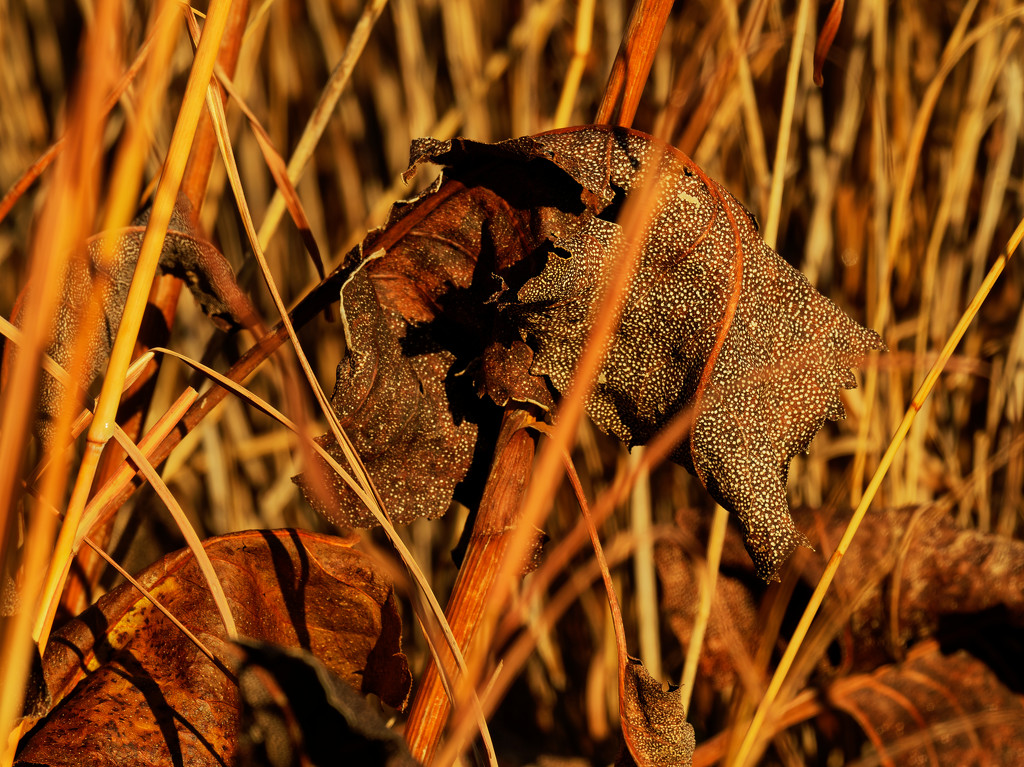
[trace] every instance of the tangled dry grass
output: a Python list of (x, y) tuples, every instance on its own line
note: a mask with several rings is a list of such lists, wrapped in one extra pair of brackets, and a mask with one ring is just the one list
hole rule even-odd
[[(768, 242), (847, 312), (882, 335), (891, 352), (845, 396), (849, 420), (828, 426), (790, 470), (791, 505), (815, 509), (855, 507), (918, 386), (1024, 213), (1024, 46), (1020, 42), (1024, 5), (996, 0), (848, 4), (819, 89), (812, 81), (811, 50), (828, 7), (805, 1), (676, 2), (664, 32), (633, 127), (657, 134), (682, 149), (757, 215)], [(500, 5), (479, 0), (395, 0), (366, 4), (381, 11), (297, 186), (315, 238), (332, 264), (384, 218), (392, 202), (415, 192), (400, 181), (413, 137), (462, 135), (486, 142), (593, 120), (631, 8), (626, 0), (528, 0)], [(1024, 502), (1024, 272), (1017, 258), (991, 291), (890, 468), (873, 508), (938, 506), (962, 528), (1020, 541)], [(617, 749), (613, 638), (597, 583), (582, 588), (556, 628), (545, 632), (492, 726), (503, 764), (608, 763)], [(237, 399), (232, 398), (185, 439), (160, 472), (201, 536), (253, 527), (326, 527), (300, 500), (290, 480), (300, 461), (293, 436)], [(5, 65), (0, 73), (0, 188), (7, 189), (62, 135), (71, 114), (83, 43), (109, 18), (100, 2), (38, 4), (12, 0), (2, 8)], [(233, 84), (282, 156), (289, 158), (365, 11), (358, 0), (283, 0), (253, 4)], [(642, 481), (605, 528), (631, 640), (656, 678), (681, 679), (686, 651), (660, 605), (653, 539), (673, 537), (677, 517), (714, 516), (713, 505), (695, 480), (677, 466), (663, 465)], [(296, 301), (318, 278), (292, 225), (266, 225), (275, 183), (242, 113), (229, 102), (227, 115), (245, 197), (265, 240), (270, 269), (286, 304)], [(0, 222), (0, 311), (6, 318), (39, 253), (39, 212), (64, 177), (44, 172)], [(104, 545), (131, 571), (182, 545), (181, 534), (151, 493), (142, 491), (124, 506)], [(102, 177), (96, 187), (82, 186), (73, 229), (95, 232), (115, 197), (108, 186), (122, 139), (136, 122), (146, 80), (127, 89), (92, 140)], [(739, 726), (742, 696), (752, 697), (774, 661), (770, 647), (738, 671), (747, 683), (724, 688), (701, 676), (687, 693), (699, 744)], [(202, 218), (267, 318), (275, 311), (250, 261), (222, 163), (214, 161)], [(805, 721), (778, 734), (763, 756), (764, 764), (853, 764), (860, 747)], [(146, 184), (160, 173), (194, 53), (183, 34), (173, 50), (143, 159)], [(417, 522), (404, 533), (437, 595), (446, 595), (456, 571), (448, 554), (460, 535), (467, 511), (458, 507), (437, 523)], [(586, 492), (593, 498), (631, 457), (615, 442), (585, 424), (574, 457)], [(101, 88), (111, 87), (145, 41), (153, 3), (125, 6)], [(329, 317), (301, 328), (300, 339), (324, 387), (331, 382), (344, 345)], [(203, 359), (212, 329), (186, 296), (179, 305), (167, 345), (195, 359)], [(282, 410), (309, 408), (310, 394), (289, 394), (291, 368), (273, 360), (248, 385)], [(117, 580), (117, 574), (92, 562), (65, 596), (61, 615), (76, 613)], [(188, 380), (188, 369), (164, 363), (149, 410), (158, 415), (170, 407)], [(557, 495), (547, 531), (556, 540), (574, 525), (578, 512), (570, 490)], [(3, 458), (4, 491), (14, 498), (30, 454), (26, 440)], [(779, 596), (763, 605), (754, 631), (782, 621), (787, 602)], [(423, 638), (410, 630), (406, 646), (415, 673), (429, 658)], [(8, 538), (7, 560), (34, 535), (53, 536), (27, 524)], [(208, 361), (222, 370), (246, 342), (235, 338)], [(50, 502), (61, 507), (78, 458), (66, 465)], [(30, 406), (5, 391), (5, 430), (15, 409)], [(703, 531), (688, 542), (697, 561), (707, 556)], [(728, 752), (720, 742), (696, 758), (706, 764)], [(39, 502), (22, 500), (21, 512), (39, 514)]]

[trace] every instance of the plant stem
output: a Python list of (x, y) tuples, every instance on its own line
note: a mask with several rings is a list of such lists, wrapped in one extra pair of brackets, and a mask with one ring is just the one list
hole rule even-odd
[[(529, 411), (510, 404), (505, 411), (494, 459), (464, 559), (446, 608), (446, 615), (456, 639), (471, 663), (469, 678), (460, 680), (458, 690), (472, 690), (483, 664), (482, 652), (467, 652), (472, 645), (479, 650), (486, 648), (491, 637), (480, 634), (481, 619), (488, 606), (495, 581), (510, 541), (519, 521), (520, 505), (530, 473), (535, 447), (535, 434), (523, 428), (535, 419)], [(425, 765), (429, 765), (435, 753), (451, 707), (443, 689), (437, 667), (430, 663), (412, 705), (405, 733), (412, 755)], [(451, 673), (455, 675), (455, 664), (451, 662)]]
[(667, 18), (672, 6), (672, 0), (637, 0), (633, 7), (623, 40), (613, 65), (601, 104), (600, 103), (595, 123), (631, 127)]

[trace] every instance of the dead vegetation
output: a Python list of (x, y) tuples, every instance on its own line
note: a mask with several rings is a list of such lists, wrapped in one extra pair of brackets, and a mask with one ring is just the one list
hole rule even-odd
[[(1024, 50), (1020, 38), (1024, 6), (999, 1), (847, 3), (818, 88), (812, 81), (812, 52), (829, 4), (677, 2), (667, 21), (632, 125), (675, 144), (757, 216), (766, 241), (857, 321), (878, 331), (890, 349), (843, 398), (849, 419), (828, 425), (790, 468), (789, 502), (818, 552), (798, 555), (771, 589), (757, 582), (739, 540), (696, 479), (672, 463), (630, 474), (640, 459), (584, 421), (571, 457), (589, 501), (624, 496), (601, 527), (630, 647), (656, 679), (680, 682), (697, 743), (693, 764), (940, 764), (1024, 762), (1019, 670), (1022, 491), (1024, 478), (1024, 273), (1018, 258), (991, 285), (985, 280), (1018, 229), (1024, 207)], [(294, 185), (328, 272), (414, 188), (402, 183), (413, 138), (496, 140), (595, 120), (632, 6), (625, 1), (537, 0), (500, 4), (471, 0), (257, 2), (224, 37), (240, 45), (232, 89), (266, 133), (259, 139), (233, 98), (222, 123), (237, 160), (237, 179), (282, 304), (291, 307), (320, 281), (308, 247), (274, 193), (273, 151), (306, 167)], [(60, 301), (55, 271), (91, 234), (128, 223), (173, 163), (202, 206), (201, 225), (228, 258), (268, 327), (281, 317), (253, 256), (214, 130), (199, 126), (199, 153), (172, 139), (195, 58), (178, 6), (170, 4), (166, 49), (152, 32), (158, 4), (46, 4), (13, 0), (2, 10), (5, 63), (0, 80), (0, 188), (8, 190), (64, 135), (59, 157), (38, 178), (4, 199), (0, 236), (0, 314), (13, 319), (16, 295), (31, 277), (42, 317)], [(202, 538), (254, 528), (330, 529), (301, 499), (290, 478), (310, 463), (309, 443), (235, 395), (192, 427), (158, 470), (180, 514), (174, 519), (150, 484), (131, 495), (113, 487), (123, 452), (92, 456), (84, 438), (40, 473), (30, 434), (35, 372), (6, 374), (0, 439), (5, 571), (27, 595), (41, 590), (62, 513), (78, 504), (94, 527), (90, 539), (133, 573), (188, 543), (183, 528)], [(573, 490), (566, 482), (550, 498), (545, 560), (480, 657), (502, 659), (510, 671), (502, 704), (486, 717), (500, 764), (608, 764), (620, 750), (615, 637)], [(254, 343), (252, 332), (220, 336), (173, 278), (159, 277), (146, 315), (142, 339), (227, 372)], [(186, 386), (207, 387), (189, 366), (161, 353), (158, 378), (127, 399), (116, 419), (131, 438), (173, 426), (192, 402)], [(244, 384), (311, 436), (330, 428), (287, 343)], [(458, 504), (441, 519), (398, 529), (442, 605), (456, 575), (449, 552), (461, 537), (468, 510)], [(416, 617), (430, 611), (383, 534), (365, 534), (363, 544), (395, 582), (403, 612), (404, 648), (414, 681), (422, 679), (431, 653)], [(943, 370), (874, 493), (868, 484), (959, 318), (985, 284), (984, 303)], [(55, 616), (58, 627), (122, 581), (120, 575), (86, 547), (71, 571)], [(328, 392), (345, 347), (337, 319), (317, 307), (295, 330), (317, 379)], [(805, 641), (789, 642), (827, 560), (866, 491), (873, 494), (867, 516)], [(31, 598), (1, 624), (0, 670), (6, 682), (29, 674), (24, 661), (42, 623)], [(10, 682), (0, 696), (0, 732), (19, 714), (21, 685)], [(322, 135), (307, 145), (299, 138), (324, 102)], [(801, 646), (771, 694), (773, 673), (789, 644)], [(122, 77), (146, 44), (146, 64), (124, 90)], [(42, 349), (44, 326), (25, 325), (27, 348)], [(442, 759), (464, 748), (446, 736)], [(205, 107), (201, 85), (191, 92), (196, 111)], [(455, 716), (477, 726), (468, 703)], [(103, 502), (84, 503), (92, 485)], [(84, 467), (96, 460), (95, 486)]]

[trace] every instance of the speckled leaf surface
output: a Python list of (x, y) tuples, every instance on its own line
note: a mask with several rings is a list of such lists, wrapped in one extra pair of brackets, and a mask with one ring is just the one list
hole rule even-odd
[[(455, 358), (442, 348), (419, 354), (408, 354), (403, 346), (405, 324), (382, 305), (363, 268), (352, 273), (342, 290), (342, 318), (349, 352), (339, 366), (331, 403), (369, 472), (394, 522), (406, 523), (421, 516), (433, 518), (446, 511), (456, 483), (466, 474), (473, 456), (477, 426), (452, 414), (444, 384)], [(333, 472), (324, 472), (331, 482), (326, 494), (303, 477), (298, 478), (300, 488), (319, 511), (340, 524), (370, 526), (376, 522), (343, 481)], [(334, 458), (344, 465), (344, 455), (330, 433), (318, 439)]]
[[(151, 209), (147, 207), (127, 228), (90, 237), (83, 253), (72, 256), (63, 279), (62, 299), (57, 305), (52, 328), (53, 338), (46, 351), (62, 368), (71, 369), (73, 355), (86, 335), (88, 357), (82, 383), (88, 385), (106, 368), (134, 274)], [(227, 330), (239, 326), (255, 329), (262, 325), (249, 299), (237, 284), (231, 267), (224, 255), (198, 232), (194, 211), (186, 197), (180, 196), (174, 208), (158, 263), (160, 270), (183, 280), (202, 309), (220, 329)], [(49, 447), (58, 435), (54, 434), (54, 423), (60, 408), (69, 395), (64, 386), (47, 373), (39, 381), (39, 412), (33, 428), (43, 447)], [(32, 286), (27, 286), (14, 305), (15, 324), (21, 327), (26, 297)], [(83, 327), (83, 318), (91, 300), (98, 300), (99, 316), (90, 327)], [(13, 344), (5, 346), (1, 378), (5, 380), (14, 358)], [(103, 253), (109, 237), (110, 253)], [(82, 399), (76, 391), (72, 396)]]
[[(632, 445), (646, 443), (668, 418), (686, 406), (695, 409), (689, 441), (676, 450), (675, 457), (693, 470), (717, 500), (738, 516), (745, 529), (747, 547), (762, 578), (776, 579), (779, 566), (806, 538), (793, 526), (785, 496), (790, 458), (806, 448), (825, 420), (845, 417), (838, 390), (855, 385), (852, 370), (869, 350), (883, 347), (878, 335), (859, 326), (762, 241), (751, 215), (725, 190), (679, 153), (635, 132), (591, 129), (550, 134), (535, 139), (556, 164), (566, 156), (593, 200), (609, 200), (613, 194), (635, 194), (647, 175), (654, 177), (655, 196), (635, 278), (587, 410), (597, 424)], [(545, 373), (563, 391), (586, 341), (586, 313), (620, 249), (615, 247), (616, 225), (604, 222), (595, 204), (595, 216), (557, 244), (545, 270), (519, 293), (531, 306), (524, 316), (524, 330), (538, 340), (540, 352), (533, 371)], [(578, 157), (601, 158), (601, 162), (579, 166)]]
[[(448, 355), (444, 377), (449, 410), (457, 422), (452, 375), (467, 369), (481, 370), (485, 381), (476, 387), (500, 403), (514, 397), (538, 402), (538, 379), (564, 394), (588, 339), (592, 318), (617, 259), (627, 245), (618, 216), (647, 178), (653, 179), (636, 273), (586, 409), (597, 425), (632, 446), (645, 443), (678, 412), (693, 409), (690, 437), (675, 450), (674, 458), (695, 472), (714, 497), (738, 517), (760, 576), (776, 580), (780, 566), (806, 539), (792, 524), (786, 498), (787, 469), (793, 456), (804, 449), (826, 420), (844, 417), (839, 390), (856, 385), (852, 370), (870, 350), (884, 348), (879, 336), (854, 322), (762, 241), (751, 215), (724, 189), (678, 152), (641, 133), (587, 126), (489, 145), (463, 140), (413, 142), (412, 163), (428, 161), (445, 166), (443, 178), (418, 199), (396, 208), (382, 234), (371, 235), (353, 261), (353, 274), (367, 260), (365, 271), (405, 355), (411, 357), (409, 338), (425, 339)], [(420, 495), (394, 499), (400, 509), (417, 508), (416, 516), (439, 514), (466, 470), (472, 435), (465, 431), (445, 449), (448, 467), (427, 510)], [(510, 333), (531, 347), (532, 362), (495, 365), (496, 339), (512, 352)], [(342, 291), (343, 312), (373, 311)], [(398, 441), (409, 456), (418, 453), (414, 442)], [(429, 398), (430, 381), (420, 379)], [(393, 474), (383, 472), (378, 488)]]
[[(502, 319), (498, 303), (525, 270), (529, 275), (533, 255), (548, 238), (553, 221), (570, 220), (582, 209), (576, 184), (553, 165), (537, 171), (522, 158), (500, 148), (468, 166), (451, 169), (415, 199), (394, 204), (386, 223), (349, 254), (341, 297), (341, 312), (347, 352), (338, 367), (332, 404), (392, 517), (398, 524), (445, 513), (457, 488), (474, 469), (486, 472), (490, 459), (481, 430), (496, 429), (501, 414), (495, 405), (514, 400), (551, 408), (555, 403), (546, 379), (529, 371), (534, 353)], [(329, 487), (319, 487), (312, 471), (294, 477), (305, 497), (320, 512), (341, 525), (370, 526), (377, 522), (342, 481), (331, 479)], [(442, 145), (428, 140), (413, 144), (413, 160), (425, 159)], [(329, 434), (321, 443), (338, 458), (342, 453)]]
[(686, 721), (679, 687), (669, 685), (669, 690), (663, 690), (661, 683), (654, 679), (638, 659), (628, 658), (620, 684), (619, 694), (623, 733), (626, 747), (616, 764), (621, 767), (688, 767), (692, 762), (695, 745), (695, 736), (692, 726)]

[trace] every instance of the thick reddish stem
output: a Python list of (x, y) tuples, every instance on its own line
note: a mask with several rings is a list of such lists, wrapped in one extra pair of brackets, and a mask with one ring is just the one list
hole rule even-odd
[(614, 62), (595, 123), (630, 127), (638, 107), (668, 15), (672, 7), (672, 0), (636, 0), (619, 51)]
[[(494, 460), (463, 562), (446, 609), (446, 615), (455, 637), (470, 665), (470, 684), (475, 686), (491, 636), (481, 633), (483, 613), (487, 610), (495, 579), (519, 520), (519, 507), (529, 478), (535, 447), (535, 434), (523, 428), (535, 419), (529, 412), (510, 405), (505, 412)], [(430, 765), (440, 740), (451, 709), (435, 664), (430, 663), (415, 697), (404, 733), (413, 756), (425, 765)], [(454, 660), (444, 644), (439, 649), (451, 677), (457, 677)], [(469, 687), (459, 684), (456, 689)]]

